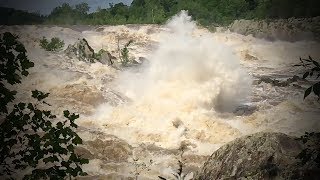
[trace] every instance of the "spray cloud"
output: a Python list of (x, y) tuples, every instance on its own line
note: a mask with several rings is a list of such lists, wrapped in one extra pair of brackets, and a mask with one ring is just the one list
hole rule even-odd
[(239, 60), (233, 53), (229, 47), (217, 42), (211, 37), (209, 33), (198, 37), (196, 33), (198, 29), (195, 22), (188, 16), (186, 11), (182, 11), (181, 13), (173, 17), (166, 25), (168, 31), (163, 33), (159, 46), (150, 57), (150, 63), (140, 74), (124, 73), (121, 78), (120, 90), (135, 101), (147, 100), (147, 101), (166, 105), (167, 103), (178, 108), (184, 106), (191, 106), (195, 108), (201, 108), (214, 109), (220, 111), (231, 111), (237, 106), (245, 101), (250, 91), (251, 80), (245, 71), (240, 67)]

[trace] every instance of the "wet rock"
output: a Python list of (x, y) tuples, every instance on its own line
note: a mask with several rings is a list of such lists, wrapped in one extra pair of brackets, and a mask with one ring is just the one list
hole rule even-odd
[(273, 86), (284, 87), (289, 86), (291, 83), (296, 82), (301, 79), (301, 78), (295, 75), (296, 76), (291, 77), (293, 78), (288, 78), (287, 80), (283, 81), (278, 80), (269, 78), (270, 77), (261, 77), (256, 84), (259, 84), (263, 82), (266, 83), (272, 84)]
[(112, 60), (116, 59), (115, 57), (111, 55), (108, 51), (102, 49), (97, 53), (95, 53), (95, 52), (91, 46), (90, 46), (85, 38), (81, 39), (80, 39), (73, 45), (69, 45), (65, 52), (66, 55), (71, 58), (75, 57), (81, 61), (83, 61), (87, 63), (92, 63), (99, 62), (103, 64), (109, 65), (109, 66), (113, 64), (115, 62)]
[(83, 158), (90, 159), (94, 159), (94, 156), (90, 151), (83, 147), (80, 147), (76, 146), (75, 149), (75, 153)]
[(71, 58), (74, 57), (75, 57), (81, 61), (83, 61), (89, 63), (93, 63), (97, 61), (94, 59), (95, 53), (91, 46), (90, 46), (85, 38), (84, 38), (80, 40), (79, 40), (73, 45), (69, 45), (65, 51), (66, 55)]
[(246, 59), (244, 60), (248, 60), (253, 61), (258, 60), (258, 58), (248, 53), (246, 53), (244, 58)]
[(179, 127), (184, 125), (182, 121), (181, 120), (177, 118), (178, 119), (176, 119), (172, 121), (172, 125), (176, 128), (180, 128)]
[(103, 64), (105, 64), (109, 66), (113, 64), (113, 63), (112, 59), (114, 58), (109, 52), (105, 51), (103, 53), (102, 51), (100, 58), (98, 59), (100, 63), (101, 62)]
[(306, 169), (304, 169), (298, 164), (299, 160), (295, 158), (302, 150), (303, 146), (299, 141), (294, 138), (281, 133), (263, 133), (263, 132), (239, 138), (223, 146), (211, 155), (199, 172), (197, 174), (195, 179), (203, 180), (220, 179), (291, 179), (294, 177), (301, 180), (301, 172), (306, 172)]
[(254, 37), (263, 38), (270, 40), (279, 39), (281, 40), (294, 41), (310, 39), (315, 40), (320, 40), (320, 17), (314, 17), (312, 18), (291, 18), (287, 19), (265, 20), (236, 20), (229, 26), (229, 30), (233, 32), (239, 33), (245, 35), (253, 35)]
[(256, 111), (257, 107), (253, 106), (244, 105), (237, 107), (233, 112), (234, 114), (238, 116), (241, 116), (246, 115), (244, 116), (250, 115), (254, 113)]
[(132, 155), (132, 148), (129, 144), (122, 140), (115, 138), (106, 140), (98, 138), (92, 141), (86, 141), (84, 144), (93, 155), (94, 158), (103, 160), (107, 162), (114, 162), (118, 163), (123, 162), (127, 162), (128, 158)]

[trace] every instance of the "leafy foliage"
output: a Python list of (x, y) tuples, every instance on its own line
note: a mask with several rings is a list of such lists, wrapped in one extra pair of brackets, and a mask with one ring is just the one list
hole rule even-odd
[(304, 135), (297, 139), (303, 142), (302, 143), (306, 145), (307, 148), (303, 149), (303, 151), (299, 153), (299, 154), (296, 158), (301, 160), (301, 164), (304, 165), (311, 162), (315, 163), (318, 168), (320, 168), (320, 147), (318, 143), (319, 143), (320, 139), (320, 133), (318, 132), (312, 132), (310, 133), (306, 132), (305, 135)]
[[(304, 79), (308, 77), (313, 77), (314, 75), (317, 80), (320, 76), (320, 67), (319, 62), (318, 62), (314, 60), (309, 56), (309, 58), (308, 59), (304, 59), (300, 58), (300, 63), (293, 66), (301, 66), (307, 69), (307, 72), (304, 73), (303, 78)], [(314, 84), (305, 91), (304, 98), (305, 98), (311, 94), (312, 91), (317, 97), (318, 95), (318, 101), (320, 98), (320, 81)]]
[[(301, 161), (300, 162), (302, 166), (306, 165), (307, 164), (312, 164), (316, 166), (318, 168), (320, 168), (320, 148), (319, 144), (320, 138), (320, 132), (305, 132), (305, 134), (299, 138), (296, 139), (300, 141), (306, 146), (304, 146), (305, 148), (297, 155), (296, 159), (300, 159)], [(300, 58), (300, 63), (293, 66), (297, 66), (297, 67), (301, 66), (307, 69), (308, 69), (308, 71), (304, 73), (303, 78), (312, 77), (317, 73), (316, 78), (317, 80), (320, 76), (320, 66), (318, 62), (314, 60), (309, 56), (308, 59), (304, 59)], [(307, 89), (304, 94), (304, 98), (305, 98), (310, 95), (313, 90), (314, 94), (318, 96), (318, 101), (320, 98), (320, 81), (319, 81)]]
[(129, 40), (125, 45), (124, 48), (121, 49), (120, 54), (121, 52), (121, 57), (120, 57), (122, 65), (124, 66), (128, 65), (128, 64), (130, 61), (129, 56), (129, 52), (128, 48), (133, 42), (133, 40)]
[(93, 56), (95, 57), (92, 57), (98, 60), (101, 59), (102, 54), (105, 52), (108, 52), (106, 50), (102, 49), (100, 49), (96, 54), (95, 52)]
[(40, 46), (47, 51), (60, 51), (64, 46), (64, 41), (59, 39), (60, 38), (55, 37), (51, 38), (51, 39), (50, 43), (44, 36), (40, 41)]
[(30, 73), (26, 70), (34, 66), (34, 63), (27, 58), (26, 51), (25, 47), (16, 39), (19, 37), (8, 32), (6, 32), (0, 35), (0, 59), (1, 57), (0, 66), (0, 113), (8, 113), (7, 104), (14, 100), (14, 96), (18, 92), (12, 91), (6, 88), (5, 84), (13, 85), (21, 82), (21, 76), (26, 76)]
[(36, 99), (36, 103), (25, 103), (21, 102), (16, 104), (11, 108), (8, 108), (8, 104), (13, 101), (17, 92), (8, 90), (5, 84), (12, 84), (21, 83), (21, 75), (26, 76), (28, 75), (27, 69), (33, 66), (33, 63), (28, 60), (24, 46), (17, 40), (18, 37), (8, 33), (1, 34), (1, 64), (0, 73), (1, 77), (0, 81), (1, 89), (0, 98), (1, 96), (0, 113), (1, 120), (0, 125), (0, 177), (13, 179), (24, 171), (24, 179), (62, 179), (66, 177), (73, 177), (87, 174), (82, 171), (81, 165), (88, 163), (88, 160), (80, 157), (74, 151), (76, 146), (82, 143), (82, 140), (74, 131), (77, 126), (74, 121), (80, 116), (66, 110), (63, 112), (66, 120), (53, 123), (57, 116), (52, 114), (50, 110), (41, 110), (44, 106), (51, 106), (43, 100), (49, 96), (49, 93), (44, 93), (38, 90), (32, 91), (32, 97)]

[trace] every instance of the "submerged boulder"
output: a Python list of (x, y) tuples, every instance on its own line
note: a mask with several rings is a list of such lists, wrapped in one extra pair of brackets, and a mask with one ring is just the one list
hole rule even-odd
[(257, 84), (259, 84), (263, 82), (266, 83), (268, 83), (274, 86), (283, 87), (289, 86), (291, 84), (298, 81), (299, 80), (304, 80), (299, 77), (295, 75), (296, 76), (291, 77), (293, 78), (288, 78), (288, 79), (284, 81), (280, 81), (275, 79), (271, 79), (270, 77), (262, 77), (258, 80)]
[(319, 172), (313, 168), (303, 166), (299, 163), (299, 159), (296, 158), (305, 146), (293, 137), (280, 133), (257, 133), (255, 134), (239, 138), (223, 146), (211, 155), (197, 174), (195, 179), (202, 180), (225, 179), (304, 179), (308, 176), (308, 179), (313, 179), (319, 175)]

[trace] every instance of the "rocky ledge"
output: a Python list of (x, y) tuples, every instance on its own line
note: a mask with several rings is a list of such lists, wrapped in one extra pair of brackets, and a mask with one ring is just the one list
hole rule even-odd
[(228, 29), (232, 32), (234, 32), (245, 35), (252, 35), (258, 38), (263, 38), (271, 40), (284, 40), (288, 41), (311, 40), (315, 40), (320, 41), (320, 17), (316, 17), (312, 18), (293, 18), (285, 19), (263, 20), (236, 20), (230, 25)]
[[(255, 134), (239, 138), (223, 146), (212, 154), (199, 171), (194, 179), (201, 180), (228, 179), (307, 179), (317, 179), (320, 175), (320, 170), (315, 163), (311, 163), (301, 164), (301, 160), (297, 157), (307, 146), (295, 138), (281, 133), (258, 133)], [(318, 146), (320, 145), (313, 144), (313, 146)]]

